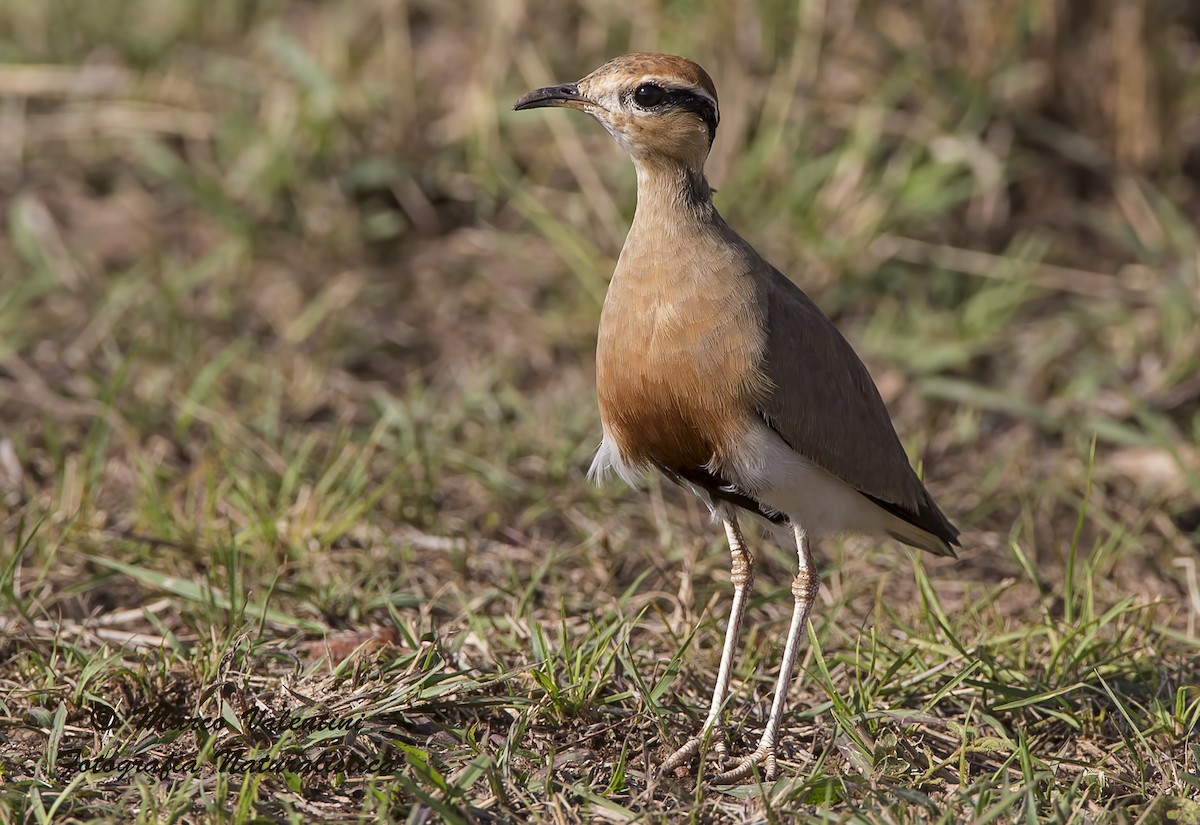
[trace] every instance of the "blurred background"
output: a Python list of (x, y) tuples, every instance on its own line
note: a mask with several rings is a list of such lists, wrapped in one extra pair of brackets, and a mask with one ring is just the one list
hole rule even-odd
[[(146, 605), (165, 591), (177, 600), (163, 626), (200, 638), (215, 604), (167, 582), (168, 573), (232, 594), (270, 591), (302, 628), (347, 627), (418, 606), (428, 627), (451, 621), (466, 600), (484, 612), (510, 609), (492, 590), (574, 615), (631, 585), (679, 593), (687, 612), (727, 586), (727, 561), (702, 511), (679, 492), (652, 482), (650, 504), (618, 485), (594, 489), (582, 477), (599, 438), (592, 356), (601, 301), (635, 203), (630, 163), (597, 124), (567, 112), (511, 113), (511, 102), (528, 88), (578, 79), (613, 55), (636, 49), (681, 53), (703, 64), (718, 86), (723, 117), (708, 169), (722, 215), (835, 319), (871, 367), (907, 446), (942, 506), (965, 531), (963, 562), (935, 570), (946, 598), (959, 605), (973, 598), (954, 581), (1023, 582), (1006, 596), (997, 621), (1021, 622), (1044, 604), (1036, 579), (1059, 580), (1072, 547), (1091, 554), (1101, 599), (1164, 598), (1166, 624), (1194, 635), (1200, 604), (1195, 565), (1200, 517), (1200, 5), (1188, 0), (802, 0), (798, 2), (431, 0), (6, 0), (0, 7), (0, 538), (6, 556), (7, 612), (73, 618)], [(827, 548), (833, 597), (861, 622), (881, 570), (908, 569), (894, 547), (851, 542)], [(784, 584), (792, 561), (773, 550), (767, 568)], [(762, 609), (773, 621), (790, 610), (785, 600)]]
[[(719, 86), (723, 121), (708, 169), (724, 216), (829, 311), (870, 363), (915, 458), (927, 460), (934, 488), (967, 526), (1003, 536), (1072, 531), (1096, 436), (1095, 477), (1116, 521), (1145, 528), (1138, 542), (1183, 549), (1199, 521), (1194, 443), (1200, 430), (1197, 227), (1200, 204), (1200, 7), (1182, 0), (723, 3), (592, 0), (543, 6), (520, 2), (152, 0), (8, 0), (0, 11), (0, 256), (0, 414), (7, 521), (24, 508), (68, 524), (180, 535), (262, 538), (274, 558), (332, 542), (351, 528), (410, 526), (444, 535), (572, 535), (585, 522), (563, 523), (576, 504), (607, 499), (580, 481), (599, 430), (591, 391), (597, 312), (635, 201), (629, 161), (585, 118), (510, 112), (511, 100), (534, 86), (578, 78), (616, 53), (642, 48), (683, 53), (705, 65)], [(371, 444), (353, 484), (324, 476), (346, 446)], [(245, 507), (224, 510), (242, 475), (255, 478)], [(297, 498), (325, 478), (324, 502)]]

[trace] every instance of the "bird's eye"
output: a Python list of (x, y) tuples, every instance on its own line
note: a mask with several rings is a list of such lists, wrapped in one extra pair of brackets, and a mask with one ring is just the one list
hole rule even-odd
[(651, 108), (658, 105), (665, 99), (666, 91), (660, 86), (651, 83), (647, 83), (639, 86), (634, 93), (634, 100), (641, 108)]

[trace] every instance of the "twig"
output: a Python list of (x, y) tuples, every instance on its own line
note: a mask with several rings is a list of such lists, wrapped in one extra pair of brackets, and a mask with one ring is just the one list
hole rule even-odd
[[(893, 259), (916, 265), (929, 265), (978, 277), (1000, 278), (1006, 264), (1011, 264), (1011, 259), (985, 252), (930, 243), (914, 239), (884, 234), (873, 244), (872, 251), (884, 259)], [(1159, 301), (1158, 290), (1148, 285), (1134, 285), (1123, 282), (1120, 277), (1086, 270), (1050, 264), (1031, 262), (1030, 281), (1037, 286), (1052, 290), (1117, 301), (1144, 304), (1155, 304)]]

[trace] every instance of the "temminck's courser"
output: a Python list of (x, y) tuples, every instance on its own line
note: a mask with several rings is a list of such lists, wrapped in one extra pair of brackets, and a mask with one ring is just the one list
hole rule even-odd
[(733, 602), (710, 712), (700, 731), (664, 761), (662, 771), (672, 770), (697, 755), (710, 736), (723, 768), (727, 758), (721, 719), (755, 564), (737, 521), (742, 509), (786, 530), (797, 546), (799, 569), (792, 586), (795, 604), (767, 725), (756, 751), (712, 779), (718, 782), (743, 781), (759, 765), (769, 779), (776, 773), (775, 746), (803, 631), (820, 584), (809, 546), (815, 538), (849, 532), (885, 535), (939, 555), (953, 555), (958, 536), (910, 465), (877, 388), (854, 350), (816, 305), (727, 225), (715, 209), (703, 169), (719, 123), (717, 96), (711, 77), (696, 63), (678, 56), (638, 53), (615, 58), (578, 82), (539, 89), (522, 96), (513, 108), (570, 107), (596, 118), (633, 159), (639, 188), (635, 215), (604, 303), (597, 347), (597, 387), (604, 436), (592, 466), (593, 474), (611, 470), (632, 483), (643, 469), (654, 468), (703, 497), (724, 525), (732, 554)]

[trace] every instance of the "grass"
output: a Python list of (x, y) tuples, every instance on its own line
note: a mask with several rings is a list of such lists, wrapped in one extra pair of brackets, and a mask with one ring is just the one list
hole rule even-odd
[[(1159, 822), (1195, 819), (1200, 788), (1200, 580), (1196, 562), (1200, 514), (1200, 208), (1195, 15), (1182, 4), (971, 2), (728, 5), (618, 0), (534, 8), (518, 3), (9, 0), (0, 18), (0, 410), (0, 816), (5, 821), (569, 821)], [(704, 718), (730, 594), (727, 550), (698, 503), (652, 479), (641, 494), (583, 478), (599, 433), (591, 358), (600, 304), (634, 204), (632, 171), (606, 134), (580, 117), (511, 114), (509, 103), (530, 87), (570, 79), (632, 47), (686, 52), (711, 70), (723, 98), (722, 125), (709, 168), (723, 215), (825, 307), (871, 365), (914, 460), (965, 536), (960, 560), (921, 558), (892, 544), (851, 538), (821, 546), (824, 587), (790, 699), (776, 782), (720, 788), (652, 770)], [(790, 607), (791, 552), (755, 540), (761, 567), (730, 702), (731, 752), (751, 750), (763, 725)]]

